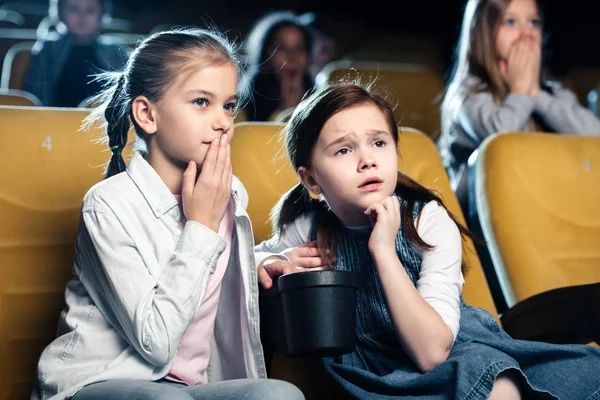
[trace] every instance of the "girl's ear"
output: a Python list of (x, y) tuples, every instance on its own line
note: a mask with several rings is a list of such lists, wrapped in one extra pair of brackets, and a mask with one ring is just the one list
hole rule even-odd
[(158, 111), (156, 105), (144, 96), (137, 96), (132, 103), (132, 115), (138, 125), (142, 128), (144, 132), (151, 135), (157, 132), (157, 117)]
[(298, 170), (298, 174), (303, 185), (312, 193), (317, 195), (321, 194), (322, 191), (317, 181), (315, 176), (306, 168), (302, 166)]

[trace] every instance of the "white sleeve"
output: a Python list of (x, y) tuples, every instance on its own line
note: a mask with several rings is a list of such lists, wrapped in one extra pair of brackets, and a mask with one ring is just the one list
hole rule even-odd
[[(96, 304), (104, 313), (110, 312), (115, 318), (111, 321), (117, 330), (132, 346), (143, 359), (159, 368), (167, 365), (176, 355), (181, 338), (192, 321), (204, 297), (209, 278), (214, 271), (218, 260), (226, 246), (225, 241), (209, 228), (192, 221), (187, 221), (170, 261), (162, 270), (159, 278), (150, 275), (148, 263), (159, 264), (152, 254), (141, 254), (138, 245), (129, 235), (119, 219), (104, 206), (105, 212), (83, 209), (82, 222), (77, 240), (76, 265), (81, 267), (80, 279)], [(100, 204), (95, 202), (96, 209), (100, 209)]]
[(435, 309), (452, 332), (455, 340), (458, 334), (460, 319), (460, 297), (464, 280), (462, 272), (462, 238), (458, 228), (445, 209), (435, 201), (431, 201), (424, 206), (418, 220), (417, 231), (419, 235), (425, 242), (433, 247), (422, 252), (422, 261), (420, 274), (417, 283), (417, 289), (426, 302)]
[(305, 243), (309, 242), (312, 217), (312, 213), (308, 213), (300, 216), (290, 223), (285, 225), (283, 228), (281, 237), (274, 236), (269, 239), (264, 241), (254, 247), (257, 267), (266, 258), (270, 256), (278, 256), (286, 260), (288, 259), (280, 253), (289, 248), (293, 248)]

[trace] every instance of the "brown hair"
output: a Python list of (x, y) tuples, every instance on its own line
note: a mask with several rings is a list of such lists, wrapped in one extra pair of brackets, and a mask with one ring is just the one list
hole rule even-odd
[[(287, 153), (293, 167), (297, 172), (301, 166), (310, 169), (313, 149), (325, 124), (333, 115), (347, 108), (366, 104), (376, 106), (382, 113), (397, 144), (399, 138), (397, 123), (391, 106), (385, 99), (366, 88), (356, 84), (336, 83), (325, 87), (305, 99), (298, 105), (284, 131)], [(281, 236), (284, 226), (294, 221), (299, 215), (315, 210), (318, 223), (317, 242), (320, 255), (328, 265), (332, 266), (332, 257), (337, 246), (336, 229), (340, 222), (323, 200), (312, 199), (306, 187), (299, 183), (284, 195), (273, 209), (271, 215), (276, 235)], [(409, 241), (418, 248), (431, 248), (432, 246), (422, 240), (417, 233), (413, 214), (416, 203), (434, 201), (445, 207), (440, 197), (406, 175), (399, 172), (395, 192), (408, 203), (402, 212), (402, 225)], [(472, 233), (456, 221), (454, 216), (449, 212), (448, 213), (462, 233), (474, 238)]]

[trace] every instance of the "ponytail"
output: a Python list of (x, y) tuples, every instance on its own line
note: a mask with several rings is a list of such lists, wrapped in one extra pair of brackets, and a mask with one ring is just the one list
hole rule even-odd
[(126, 169), (126, 165), (122, 155), (122, 152), (127, 143), (130, 126), (127, 97), (126, 84), (126, 77), (123, 72), (120, 76), (105, 110), (104, 115), (107, 124), (106, 127), (109, 148), (111, 149), (112, 154), (105, 173), (105, 179), (124, 171)]
[(311, 197), (308, 191), (301, 182), (300, 182), (283, 195), (271, 211), (270, 218), (272, 222), (272, 227), (276, 236), (281, 237), (285, 225), (294, 221), (299, 216), (309, 212), (319, 207), (318, 203), (321, 203)]

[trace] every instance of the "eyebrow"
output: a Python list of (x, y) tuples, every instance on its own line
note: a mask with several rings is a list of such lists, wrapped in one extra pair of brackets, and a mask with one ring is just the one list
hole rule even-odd
[[(510, 17), (519, 16), (517, 12), (511, 11), (507, 11), (504, 16), (503, 18)], [(533, 12), (535, 13), (528, 14), (527, 17), (528, 18), (540, 18), (540, 13), (538, 12)]]
[[(327, 145), (326, 148), (327, 149), (334, 146), (344, 142), (348, 140), (352, 137), (356, 137), (356, 134), (354, 132), (350, 132), (336, 139)], [(369, 136), (385, 135), (389, 135), (391, 134), (387, 131), (374, 129), (370, 129), (364, 132)]]
[[(209, 98), (213, 98), (217, 96), (212, 92), (200, 89), (195, 89), (193, 90), (187, 91), (186, 94), (191, 95), (193, 94), (198, 95), (204, 96)], [(235, 94), (230, 96), (226, 99), (226, 103), (233, 100), (238, 101), (238, 96), (239, 95)]]

